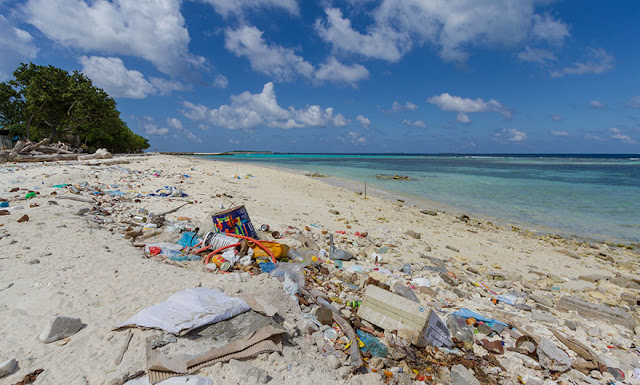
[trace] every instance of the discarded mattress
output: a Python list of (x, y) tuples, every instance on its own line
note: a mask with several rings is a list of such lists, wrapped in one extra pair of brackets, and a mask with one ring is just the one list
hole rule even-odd
[(165, 301), (148, 308), (144, 309), (120, 325), (116, 326), (116, 329), (128, 326), (135, 326), (160, 329), (169, 333), (181, 335), (202, 326), (225, 320), (250, 310), (249, 305), (242, 299), (229, 296), (218, 290), (200, 287), (187, 289), (173, 295)]

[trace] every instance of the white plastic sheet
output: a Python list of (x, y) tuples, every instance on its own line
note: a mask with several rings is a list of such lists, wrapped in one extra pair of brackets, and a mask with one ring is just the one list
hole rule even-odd
[(160, 329), (173, 334), (184, 334), (199, 327), (228, 319), (251, 309), (243, 299), (229, 296), (218, 290), (200, 287), (187, 289), (173, 295), (165, 301), (148, 308), (144, 309), (117, 327), (136, 326)]

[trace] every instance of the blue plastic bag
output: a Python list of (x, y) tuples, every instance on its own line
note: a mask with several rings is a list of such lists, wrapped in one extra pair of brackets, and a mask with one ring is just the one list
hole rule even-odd
[(194, 232), (183, 232), (181, 238), (177, 243), (184, 247), (194, 247), (194, 246), (202, 241), (202, 239), (197, 237), (197, 234)]
[(464, 318), (468, 318), (472, 317), (479, 321), (486, 323), (489, 327), (493, 328), (497, 324), (507, 327), (509, 326), (507, 324), (497, 320), (487, 318), (477, 313), (465, 308), (462, 308), (457, 311), (452, 314), (454, 314)]

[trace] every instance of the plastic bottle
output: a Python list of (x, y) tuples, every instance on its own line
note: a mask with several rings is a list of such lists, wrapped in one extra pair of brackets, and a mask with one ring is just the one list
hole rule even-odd
[(147, 222), (147, 218), (144, 216), (137, 215), (133, 217), (133, 221), (140, 224), (145, 223)]
[(473, 332), (469, 327), (467, 323), (465, 318), (454, 314), (448, 316), (446, 323), (451, 333), (451, 337), (465, 344), (465, 348), (468, 344), (469, 348), (472, 345), (474, 337)]
[(357, 330), (357, 334), (359, 338), (365, 345), (362, 349), (364, 352), (368, 351), (374, 356), (384, 358), (388, 355), (388, 349), (379, 339), (372, 335), (361, 330)]
[(300, 263), (307, 264), (313, 263), (312, 258), (315, 257), (317, 262), (317, 258), (318, 252), (310, 249), (294, 249), (290, 248), (288, 252), (288, 256), (291, 261), (295, 261)]

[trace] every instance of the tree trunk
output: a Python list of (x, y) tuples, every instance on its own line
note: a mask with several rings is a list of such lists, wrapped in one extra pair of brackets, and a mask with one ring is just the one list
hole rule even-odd
[(27, 122), (26, 131), (26, 139), (29, 140), (30, 140), (30, 127), (33, 119), (37, 113), (41, 111), (44, 106), (45, 102), (43, 102), (40, 106), (37, 111), (32, 114), (31, 115), (28, 120)]

